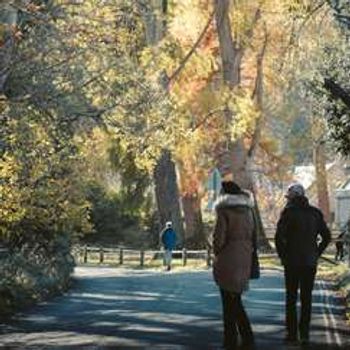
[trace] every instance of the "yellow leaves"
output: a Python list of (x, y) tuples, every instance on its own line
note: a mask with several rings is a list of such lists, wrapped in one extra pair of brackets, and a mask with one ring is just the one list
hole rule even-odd
[(232, 112), (233, 116), (231, 131), (233, 140), (246, 136), (248, 134), (252, 134), (255, 127), (255, 123), (257, 119), (260, 115), (260, 111), (257, 110), (255, 105), (253, 101), (249, 95), (245, 94), (240, 95), (236, 94), (233, 98), (228, 101), (228, 106)]
[(8, 26), (3, 23), (0, 23), (0, 47), (2, 47), (5, 43), (5, 38), (8, 30)]
[[(13, 156), (7, 153), (0, 159), (0, 216), (3, 222), (7, 221), (10, 225), (11, 224), (18, 221), (23, 217), (25, 213), (25, 209), (21, 207), (22, 194), (19, 188), (17, 183), (18, 177), (17, 173), (20, 167), (16, 160)], [(4, 233), (2, 228), (0, 224), (0, 233), (4, 234)]]
[(8, 178), (12, 177), (14, 173), (18, 170), (19, 167), (16, 161), (15, 157), (7, 152), (5, 152), (5, 153), (0, 160), (0, 179)]
[(249, 0), (243, 1), (238, 1), (235, 5), (231, 6), (231, 11), (230, 15), (231, 21), (231, 25), (233, 29), (234, 35), (233, 33), (234, 39), (240, 45), (246, 46), (249, 42), (247, 35), (249, 36), (251, 31), (255, 29), (255, 18), (256, 12), (261, 6), (260, 2)]
[(81, 175), (75, 168), (78, 159), (69, 150), (69, 145), (61, 144), (60, 151), (55, 150), (58, 140), (52, 138), (52, 134), (57, 135), (53, 125), (48, 126), (45, 122), (39, 122), (37, 118), (32, 119), (22, 111), (21, 118), (14, 122), (8, 122), (4, 127), (6, 137), (5, 144), (11, 146), (0, 160), (0, 235), (23, 234), (21, 224), (22, 220), (29, 224), (24, 229), (29, 231), (34, 230), (55, 233), (71, 233), (75, 230), (89, 229), (88, 222), (88, 205), (81, 187)]
[(175, 95), (177, 99), (181, 104), (185, 104), (191, 102), (191, 101), (195, 102), (198, 96), (198, 93), (205, 88), (208, 84), (213, 73), (213, 69), (212, 58), (207, 56), (194, 56), (187, 64), (181, 73), (181, 75), (176, 83), (174, 84), (171, 92)]
[(141, 170), (145, 170), (146, 172), (150, 174), (152, 173), (157, 162), (156, 160), (155, 153), (155, 152), (151, 150), (153, 149), (147, 148), (144, 152), (142, 157), (138, 157), (135, 159), (135, 163), (137, 167)]
[(183, 47), (190, 47), (197, 39), (201, 32), (203, 28), (203, 23), (207, 22), (207, 18), (209, 11), (203, 11), (200, 6), (201, 0), (194, 0), (190, 1), (186, 0), (180, 0), (176, 1), (176, 5), (174, 11), (177, 13), (173, 17), (169, 25), (169, 30), (176, 40), (180, 40)]

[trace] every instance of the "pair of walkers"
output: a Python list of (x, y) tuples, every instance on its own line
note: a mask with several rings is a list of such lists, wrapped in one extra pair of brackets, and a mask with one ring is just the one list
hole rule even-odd
[[(215, 256), (213, 274), (216, 282), (220, 289), (223, 309), (224, 333), (224, 349), (254, 349), (254, 337), (251, 325), (241, 299), (242, 294), (248, 287), (249, 279), (257, 277), (256, 250), (256, 234), (257, 224), (254, 208), (254, 200), (250, 192), (243, 190), (233, 181), (223, 181), (222, 186), (222, 194), (216, 203), (216, 222), (213, 235), (213, 247)], [(284, 267), (285, 275), (286, 299), (286, 342), (294, 343), (299, 340), (303, 344), (307, 344), (309, 340), (312, 292), (318, 259), (330, 241), (330, 232), (324, 220), (320, 210), (310, 205), (307, 198), (303, 187), (299, 184), (290, 185), (286, 195), (287, 202), (279, 220), (275, 237), (275, 241), (277, 252)], [(300, 290), (301, 308), (301, 315), (298, 323), (297, 312), (297, 302), (298, 290)], [(323, 240), (318, 244), (318, 236)]]

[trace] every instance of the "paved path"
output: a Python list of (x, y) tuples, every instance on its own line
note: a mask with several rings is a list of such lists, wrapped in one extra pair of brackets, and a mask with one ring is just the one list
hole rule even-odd
[[(160, 271), (81, 267), (76, 269), (76, 283), (70, 292), (47, 303), (41, 304), (29, 311), (19, 315), (11, 324), (0, 326), (0, 349), (88, 349), (220, 349), (222, 328), (221, 319), (221, 307), (218, 292), (212, 281), (210, 271), (178, 272), (165, 273)], [(281, 272), (265, 271), (261, 279), (252, 283), (251, 289), (245, 296), (244, 301), (252, 320), (258, 344), (257, 349), (287, 349), (283, 344), (283, 311), (284, 303), (283, 280)], [(319, 284), (314, 294), (314, 315), (312, 329), (313, 349), (326, 349), (349, 348), (349, 335), (341, 326), (336, 324), (342, 311), (342, 307), (330, 292), (321, 290)]]

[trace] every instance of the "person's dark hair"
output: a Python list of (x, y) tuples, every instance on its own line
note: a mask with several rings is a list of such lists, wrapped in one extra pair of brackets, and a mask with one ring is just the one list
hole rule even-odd
[(239, 185), (232, 181), (224, 181), (221, 183), (222, 189), (222, 193), (225, 194), (242, 194), (244, 193), (240, 187), (239, 186)]

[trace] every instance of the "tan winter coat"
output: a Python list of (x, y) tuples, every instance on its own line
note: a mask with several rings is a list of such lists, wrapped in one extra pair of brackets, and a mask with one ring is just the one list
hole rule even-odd
[(253, 244), (253, 234), (255, 227), (253, 210), (254, 206), (254, 201), (248, 191), (247, 194), (238, 194), (236, 195), (226, 194), (220, 197), (216, 203), (215, 206), (217, 216), (216, 223), (213, 235), (213, 247), (215, 256), (213, 270), (215, 281), (218, 285), (222, 289), (238, 293), (242, 293), (248, 283), (250, 276), (252, 260)]

